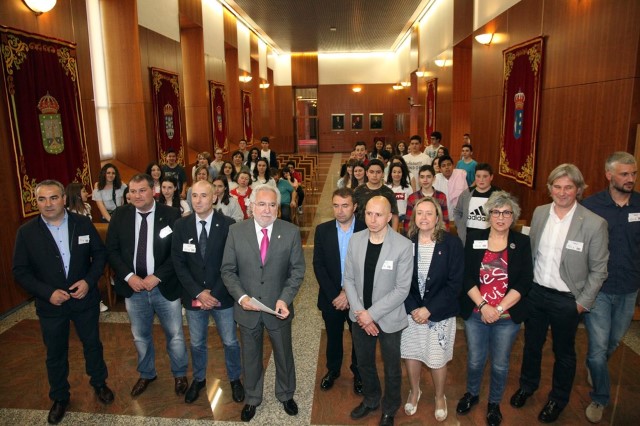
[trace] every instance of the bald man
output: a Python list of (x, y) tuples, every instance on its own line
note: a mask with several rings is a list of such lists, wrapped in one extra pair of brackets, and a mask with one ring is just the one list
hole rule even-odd
[(400, 349), (401, 332), (408, 324), (404, 303), (410, 289), (413, 270), (412, 242), (394, 231), (388, 224), (392, 217), (391, 204), (384, 196), (374, 196), (367, 202), (364, 213), (367, 229), (354, 234), (350, 240), (344, 269), (344, 287), (350, 307), (349, 315), (354, 324), (352, 330), (353, 341), (358, 361), (358, 369), (362, 377), (364, 401), (351, 412), (351, 418), (356, 420), (364, 417), (379, 407), (382, 395), (381, 388), (376, 369), (376, 341), (380, 342), (384, 366), (385, 386), (380, 424), (384, 426), (393, 425), (395, 414), (401, 403), (401, 372)]

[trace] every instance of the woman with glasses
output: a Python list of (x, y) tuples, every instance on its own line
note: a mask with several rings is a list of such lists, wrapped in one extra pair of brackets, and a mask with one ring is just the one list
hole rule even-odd
[(486, 418), (489, 425), (499, 425), (502, 420), (500, 406), (507, 380), (511, 350), (521, 324), (526, 316), (526, 307), (522, 300), (530, 289), (533, 278), (533, 268), (529, 237), (511, 229), (522, 211), (515, 198), (505, 191), (494, 191), (485, 204), (485, 209), (488, 213), (489, 229), (473, 230), (468, 233), (465, 246), (465, 264), (464, 291), (467, 295), (461, 297), (461, 315), (464, 320), (468, 352), (467, 363), (467, 390), (457, 405), (457, 414), (467, 414), (479, 401), (479, 393), (487, 356), (491, 358), (491, 376), (487, 414)]

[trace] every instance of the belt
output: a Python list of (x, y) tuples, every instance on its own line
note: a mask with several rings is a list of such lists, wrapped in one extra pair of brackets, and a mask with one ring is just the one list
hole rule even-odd
[(540, 289), (546, 292), (559, 295), (566, 297), (575, 298), (573, 294), (570, 291), (568, 292), (561, 291), (547, 287), (546, 287), (534, 282), (533, 284), (536, 286)]

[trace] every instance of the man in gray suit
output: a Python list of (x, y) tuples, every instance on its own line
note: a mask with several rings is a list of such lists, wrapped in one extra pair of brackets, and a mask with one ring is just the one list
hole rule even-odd
[(393, 425), (395, 414), (401, 403), (401, 375), (400, 344), (402, 330), (408, 326), (408, 322), (404, 302), (408, 295), (411, 284), (413, 269), (412, 242), (394, 231), (388, 224), (392, 216), (390, 203), (384, 196), (374, 196), (367, 202), (364, 215), (367, 229), (353, 235), (349, 243), (343, 278), (345, 290), (350, 307), (349, 315), (351, 320), (358, 323), (352, 327), (352, 335), (358, 361), (358, 369), (362, 377), (364, 400), (351, 413), (351, 419), (360, 419), (378, 408), (382, 394), (376, 367), (376, 340), (380, 342), (384, 366), (385, 387), (380, 425), (384, 426)]
[(578, 203), (586, 186), (580, 170), (574, 164), (562, 164), (551, 172), (547, 184), (553, 203), (537, 207), (533, 214), (530, 235), (534, 265), (534, 283), (527, 298), (530, 314), (525, 323), (525, 340), (520, 378), (520, 387), (511, 399), (511, 405), (519, 409), (540, 385), (542, 349), (550, 325), (553, 337), (553, 349), (555, 357), (552, 387), (548, 400), (538, 417), (539, 421), (546, 423), (554, 422), (568, 403), (576, 370), (575, 337), (581, 314), (592, 308), (599, 290), (607, 276), (608, 248), (607, 222)]
[[(282, 402), (285, 412), (292, 416), (298, 414), (298, 407), (293, 398), (296, 382), (291, 333), (291, 322), (294, 316), (293, 301), (304, 278), (305, 264), (299, 230), (296, 226), (276, 218), (280, 202), (280, 192), (270, 185), (259, 185), (253, 191), (250, 198), (253, 217), (230, 227), (221, 267), (221, 272), (224, 283), (236, 303), (234, 307), (234, 318), (239, 325), (242, 344), (242, 359), (244, 368), (246, 403), (241, 413), (241, 419), (247, 423), (253, 418), (257, 407), (262, 402), (263, 388), (263, 332), (266, 327), (270, 339), (276, 366), (276, 379), (275, 390), (277, 399)], [(275, 311), (277, 315), (262, 312), (252, 302), (252, 297)]]

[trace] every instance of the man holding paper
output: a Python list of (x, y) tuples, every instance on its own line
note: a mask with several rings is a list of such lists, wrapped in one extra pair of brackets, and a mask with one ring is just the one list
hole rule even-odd
[[(234, 307), (234, 317), (240, 328), (245, 381), (245, 405), (241, 413), (241, 421), (251, 421), (262, 400), (264, 375), (263, 370), (263, 332), (266, 327), (270, 338), (276, 366), (276, 378), (275, 391), (277, 399), (282, 402), (285, 412), (292, 416), (298, 414), (298, 407), (293, 399), (296, 383), (291, 334), (291, 322), (294, 316), (293, 301), (304, 279), (305, 265), (299, 230), (295, 225), (276, 219), (280, 202), (280, 192), (270, 185), (259, 185), (252, 191), (251, 198), (252, 218), (230, 226), (221, 267), (222, 278), (230, 294), (237, 303)], [(276, 316), (262, 311), (251, 301), (252, 297), (278, 313)]]

